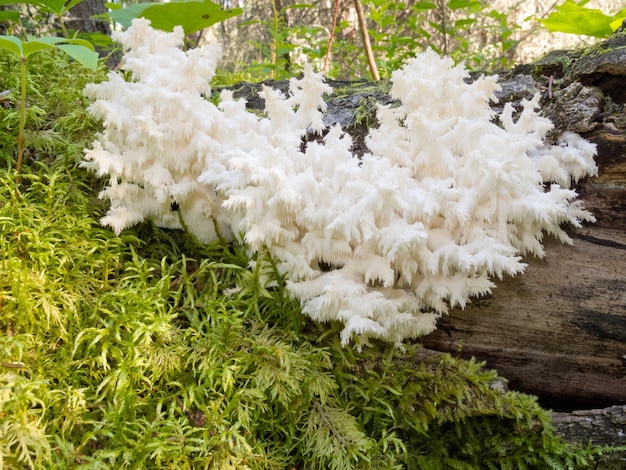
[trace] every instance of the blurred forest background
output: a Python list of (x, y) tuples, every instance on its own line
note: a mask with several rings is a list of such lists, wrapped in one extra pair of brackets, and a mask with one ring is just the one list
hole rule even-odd
[[(362, 8), (373, 56), (381, 78), (386, 78), (409, 58), (428, 47), (450, 56), (457, 62), (464, 62), (469, 69), (490, 71), (506, 69), (518, 63), (528, 63), (555, 49), (570, 48), (593, 43), (594, 37), (548, 31), (540, 22), (554, 12), (565, 1), (515, 0), (428, 0), (216, 0), (224, 9), (241, 8), (243, 13), (192, 36), (190, 45), (200, 45), (208, 41), (217, 41), (223, 46), (224, 54), (220, 74), (229, 82), (240, 80), (258, 81), (268, 78), (288, 78), (298, 74), (305, 62), (311, 62), (329, 77), (346, 80), (373, 77), (362, 37), (358, 12)], [(106, 2), (102, 0), (83, 0), (70, 10), (66, 23), (68, 29), (93, 34), (88, 39), (97, 44), (99, 39), (105, 44), (113, 23), (106, 13), (112, 8), (126, 6), (136, 0)], [(42, 14), (34, 5), (24, 2), (22, 8), (31, 21), (22, 25), (30, 32), (54, 28), (56, 19)], [(626, 0), (592, 0), (574, 2), (590, 9), (597, 9), (609, 15), (626, 7)]]
[[(382, 78), (387, 77), (415, 53), (430, 47), (443, 54), (447, 54), (474, 70), (497, 70), (532, 61), (552, 50), (563, 48), (571, 48), (594, 42), (595, 38), (548, 31), (538, 20), (547, 17), (563, 1), (515, 0), (480, 1), (476, 0), (433, 0), (426, 2), (411, 0), (363, 0), (363, 7), (375, 59)], [(241, 16), (216, 25), (203, 40), (217, 39), (223, 46), (225, 59), (221, 67), (231, 72), (247, 72), (252, 75), (272, 68), (270, 62), (272, 44), (277, 48), (275, 78), (285, 78), (306, 61), (313, 61), (318, 69), (323, 69), (336, 5), (338, 9), (334, 38), (326, 69), (327, 75), (333, 78), (344, 79), (366, 78), (370, 75), (362, 41), (360, 37), (355, 2), (350, 0), (321, 0), (303, 4), (303, 0), (221, 0), (225, 2), (240, 2), (224, 6), (239, 6), (245, 10)], [(624, 0), (590, 0), (584, 7), (599, 9), (608, 14), (626, 6)]]

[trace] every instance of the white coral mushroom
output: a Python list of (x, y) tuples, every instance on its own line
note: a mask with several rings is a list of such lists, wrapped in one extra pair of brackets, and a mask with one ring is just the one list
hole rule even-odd
[(537, 114), (538, 98), (525, 102), (522, 113), (516, 121), (508, 104), (496, 123), (490, 105), (499, 86), (495, 77), (485, 77), (467, 84), (464, 69), (428, 50), (394, 73), (391, 94), (400, 104), (378, 108), (380, 126), (365, 139), (370, 151), (359, 159), (351, 153), (352, 140), (337, 125), (319, 142), (300, 143), (306, 133), (323, 131), (324, 94), (332, 92), (321, 76), (307, 66), (302, 80), (291, 79), (289, 97), (265, 87), (266, 118), (246, 112), (244, 102), (223, 91), (218, 107), (205, 99), (218, 57), (218, 47), (182, 52), (182, 30), (166, 33), (152, 30), (146, 20), (138, 19), (127, 32), (115, 35), (127, 51), (123, 66), (133, 74), (129, 83), (113, 72), (105, 83), (88, 86), (84, 93), (95, 100), (89, 111), (103, 120), (105, 130), (86, 154), (86, 166), (111, 179), (101, 196), (111, 200), (111, 209), (102, 222), (118, 232), (146, 218), (166, 227), (182, 227), (170, 204), (175, 201), (187, 228), (205, 242), (216, 237), (214, 220), (222, 234), (242, 234), (252, 250), (268, 249), (287, 279), (289, 292), (301, 301), (304, 313), (319, 321), (339, 320), (345, 324), (341, 342), (348, 343), (354, 336), (383, 338), (395, 342), (432, 332), (439, 316), (455, 306), (464, 307), (472, 297), (487, 294), (494, 286), (491, 278), (522, 273), (524, 253), (543, 256), (542, 237), (545, 232), (569, 242), (561, 224), (577, 225), (593, 218), (576, 203), (569, 182), (595, 173), (595, 146), (568, 132), (555, 146), (544, 142), (552, 124)]

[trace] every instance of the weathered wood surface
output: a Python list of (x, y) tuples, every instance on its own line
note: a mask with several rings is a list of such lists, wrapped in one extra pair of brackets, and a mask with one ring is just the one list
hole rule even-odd
[(614, 445), (621, 440), (626, 439), (626, 406), (614, 406), (601, 409), (579, 410), (569, 413), (557, 412), (553, 413), (553, 420), (559, 434), (570, 442), (575, 442), (584, 445), (591, 440), (597, 445)]
[[(501, 281), (490, 296), (476, 300), (464, 310), (456, 309), (440, 321), (439, 330), (421, 340), (427, 348), (478, 357), (509, 380), (510, 388), (539, 395), (545, 405), (559, 409), (594, 408), (626, 404), (626, 35), (621, 33), (597, 48), (585, 51), (556, 53), (538, 63), (520, 67), (501, 75), (500, 109), (507, 100), (516, 103), (539, 92), (543, 94), (542, 112), (556, 123), (556, 133), (565, 130), (575, 131), (597, 144), (599, 176), (582, 181), (577, 189), (586, 207), (594, 213), (598, 222), (568, 231), (574, 240), (573, 246), (565, 246), (549, 239), (545, 239), (546, 255), (544, 259), (529, 259), (525, 275)], [(375, 102), (390, 102), (388, 84), (330, 82), (337, 92), (328, 100), (327, 124), (340, 123), (355, 139), (355, 154), (363, 153), (363, 137), (369, 125), (375, 125)], [(256, 94), (260, 85), (243, 84), (234, 95), (246, 97), (251, 108), (263, 108)], [(272, 82), (270, 86), (287, 89), (287, 82)]]
[(441, 351), (462, 351), (463, 355), (478, 357), (508, 379), (510, 388), (537, 394), (551, 407), (562, 408), (583, 407), (600, 407), (626, 402), (626, 233), (620, 230), (587, 227), (573, 232), (574, 246), (564, 246), (549, 239), (546, 243), (546, 257), (542, 260), (528, 259), (528, 268), (523, 276), (502, 280), (490, 296), (475, 301), (464, 310), (456, 309), (440, 321), (439, 330), (423, 339), (425, 347)]
[[(569, 442), (586, 446), (590, 441), (599, 446), (623, 446), (626, 439), (626, 406), (614, 406), (601, 409), (579, 410), (569, 413), (553, 412), (553, 421), (556, 428), (556, 432)], [(594, 469), (599, 470), (626, 470), (626, 451), (606, 453), (597, 460)]]

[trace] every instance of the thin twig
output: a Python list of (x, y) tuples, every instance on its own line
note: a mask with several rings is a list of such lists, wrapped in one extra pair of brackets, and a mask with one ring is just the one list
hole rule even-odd
[(327, 50), (325, 56), (323, 70), (324, 75), (327, 75), (328, 71), (328, 65), (332, 46), (334, 39), (339, 10), (339, 4), (340, 0), (334, 0), (334, 10), (333, 15), (332, 26), (328, 43)]
[(1, 361), (0, 366), (7, 368), (9, 368), (20, 369), (25, 367), (25, 364), (21, 362), (2, 362)]
[(361, 0), (354, 0), (356, 10), (360, 28), (362, 38), (367, 57), (370, 70), (373, 80), (377, 81), (380, 80), (380, 76), (374, 57), (371, 45), (369, 38), (369, 34), (363, 9)]
[(447, 36), (446, 13), (446, 3), (442, 0), (440, 1), (441, 11), (441, 17), (442, 29), (441, 29), (443, 36), (443, 53), (446, 57), (448, 54), (448, 43)]

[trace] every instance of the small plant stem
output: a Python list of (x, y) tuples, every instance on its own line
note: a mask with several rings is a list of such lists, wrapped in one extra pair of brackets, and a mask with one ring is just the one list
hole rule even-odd
[(328, 43), (327, 50), (325, 56), (323, 70), (325, 76), (328, 72), (329, 62), (332, 46), (334, 40), (335, 30), (337, 22), (339, 11), (339, 6), (340, 0), (334, 0), (334, 10), (333, 15), (332, 26)]
[(361, 0), (354, 0), (354, 3), (357, 14), (360, 29), (363, 42), (367, 57), (370, 70), (373, 80), (377, 81), (380, 80), (380, 76), (374, 57), (371, 45), (369, 38), (368, 30), (364, 13)]
[(27, 57), (21, 57), (21, 91), (19, 108), (20, 118), (18, 139), (17, 137), (18, 153), (16, 167), (16, 185), (19, 185), (21, 178), (20, 174), (23, 156), (25, 136), (26, 106), (26, 88), (27, 66)]
[(277, 59), (277, 51), (278, 47), (277, 40), (279, 24), (279, 19), (276, 4), (276, 0), (272, 0), (273, 18), (272, 22), (273, 32), (273, 37), (271, 53), (271, 62), (272, 68), (270, 71), (270, 78), (273, 79), (275, 78), (275, 71)]
[(59, 15), (58, 17), (60, 26), (64, 37), (66, 38), (70, 38), (69, 33), (64, 23), (63, 16), (64, 15)]
[(443, 53), (446, 57), (448, 54), (448, 49), (447, 32), (446, 27), (447, 29), (446, 18), (446, 2), (443, 0), (440, 1), (441, 11), (441, 29), (443, 37)]

